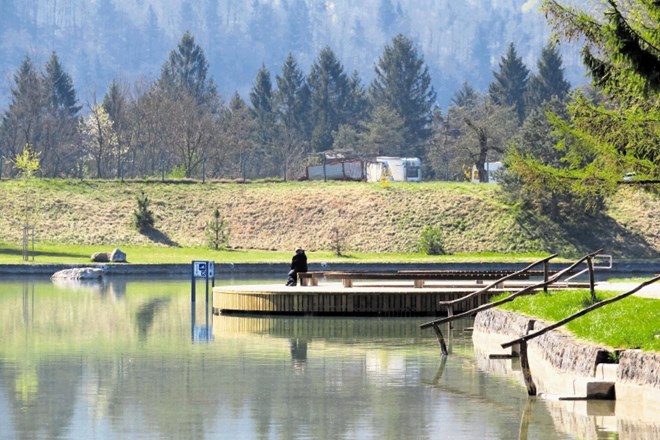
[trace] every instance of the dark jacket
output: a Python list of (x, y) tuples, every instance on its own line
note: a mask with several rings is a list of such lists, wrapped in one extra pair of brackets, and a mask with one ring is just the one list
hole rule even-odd
[(307, 272), (307, 258), (303, 250), (302, 252), (295, 254), (292, 259), (291, 266), (291, 270), (294, 270), (296, 273), (301, 272)]

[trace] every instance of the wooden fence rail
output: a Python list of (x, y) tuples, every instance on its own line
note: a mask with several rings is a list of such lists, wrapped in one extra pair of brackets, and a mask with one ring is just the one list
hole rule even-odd
[(559, 254), (554, 254), (543, 259), (537, 261), (518, 271), (505, 276), (479, 290), (476, 291), (465, 296), (454, 300), (441, 302), (443, 305), (452, 306), (467, 300), (475, 296), (485, 293), (490, 290), (490, 289), (499, 285), (510, 278), (514, 278), (521, 274), (527, 273), (534, 267), (540, 264), (544, 264), (544, 281), (547, 281), (547, 273), (548, 275), (547, 265), (549, 261), (557, 256)]
[(566, 268), (557, 272), (556, 274), (541, 282), (524, 288), (501, 300), (483, 305), (468, 311), (455, 315), (432, 321), (418, 325), (422, 329), (430, 328), (434, 326), (470, 316), (480, 311), (489, 309), (511, 301), (517, 297), (552, 284), (558, 281), (563, 276), (571, 271), (580, 264), (589, 258), (594, 256), (601, 252), (602, 248), (581, 258)]
[[(602, 251), (602, 248), (596, 251), (588, 254), (566, 268), (558, 272), (551, 277), (544, 276), (544, 281), (524, 288), (516, 292), (501, 300), (483, 305), (459, 314), (454, 315), (441, 319), (425, 323), (418, 326), (422, 329), (432, 327), (436, 335), (441, 348), (442, 354), (446, 356), (448, 352), (441, 329), (440, 330), (439, 324), (448, 323), (455, 320), (470, 316), (478, 312), (492, 308), (507, 302), (513, 301), (517, 297), (540, 288), (544, 288), (558, 281), (564, 275), (571, 272), (573, 269), (586, 260), (589, 261), (596, 255)], [(591, 273), (590, 278), (593, 283), (593, 276)], [(590, 271), (594, 269), (590, 264)], [(521, 349), (527, 349), (523, 347), (521, 343)], [(593, 291), (593, 284), (590, 289)]]
[(527, 342), (568, 323), (597, 309), (618, 301), (632, 295), (646, 286), (654, 283), (660, 280), (660, 275), (656, 275), (655, 277), (642, 283), (633, 289), (629, 291), (611, 298), (596, 303), (574, 314), (569, 316), (562, 320), (547, 326), (535, 332), (530, 333), (514, 340), (501, 344), (502, 348), (509, 348), (515, 345), (519, 345), (520, 349), (521, 366), (523, 371), (523, 375), (528, 392), (530, 396), (536, 395), (536, 386), (532, 379), (527, 354)]

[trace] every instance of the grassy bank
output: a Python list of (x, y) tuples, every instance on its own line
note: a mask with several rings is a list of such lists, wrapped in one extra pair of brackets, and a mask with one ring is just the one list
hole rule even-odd
[[(126, 251), (128, 263), (143, 264), (189, 263), (193, 260), (206, 260), (224, 263), (278, 263), (289, 264), (293, 251), (271, 251), (238, 249), (223, 251), (217, 251), (204, 247), (186, 247), (132, 246), (120, 246), (121, 251)], [(433, 256), (416, 253), (351, 253), (338, 256), (330, 251), (312, 251), (307, 253), (310, 263), (386, 263), (407, 262), (432, 263), (455, 262), (530, 262), (543, 258), (546, 254), (497, 254), (493, 253), (473, 254), (458, 254)], [(53, 264), (84, 264), (90, 262), (90, 256), (97, 252), (110, 252), (112, 248), (102, 245), (81, 245), (36, 243), (34, 253), (30, 252), (28, 263)], [(0, 243), (0, 264), (24, 264), (21, 246)]]
[[(205, 241), (206, 222), (210, 220), (216, 207), (228, 224), (230, 252), (217, 254), (225, 261), (287, 261), (293, 248), (303, 245), (312, 256), (329, 260), (338, 246), (344, 258), (409, 260), (423, 257), (416, 253), (422, 229), (428, 225), (440, 228), (445, 251), (455, 259), (463, 255), (476, 255), (479, 260), (489, 255), (545, 255), (555, 252), (568, 258), (600, 248), (623, 258), (658, 258), (660, 248), (660, 198), (647, 193), (625, 189), (598, 218), (565, 218), (559, 223), (513, 208), (503, 202), (497, 185), (431, 182), (418, 184), (397, 183), (386, 186), (360, 182), (216, 183), (183, 183), (52, 180), (36, 180), (28, 188), (28, 205), (35, 229), (37, 258), (51, 258), (58, 262), (68, 259), (87, 259), (92, 252), (111, 250), (116, 247), (126, 250), (132, 262), (171, 262), (208, 257)], [(4, 180), (0, 184), (0, 262), (14, 259), (21, 246), (26, 190), (21, 182)], [(136, 199), (142, 192), (149, 198), (155, 218), (155, 229), (141, 234), (131, 225)]]
[[(563, 327), (578, 338), (614, 348), (639, 348), (646, 351), (660, 351), (660, 340), (657, 336), (660, 332), (660, 300), (631, 296), (622, 300), (598, 309), (567, 324)], [(535, 317), (552, 322), (557, 322), (583, 309), (589, 297), (589, 290), (563, 290), (520, 297), (499, 307), (503, 309)], [(599, 292), (598, 297), (602, 300), (618, 295), (611, 292)]]

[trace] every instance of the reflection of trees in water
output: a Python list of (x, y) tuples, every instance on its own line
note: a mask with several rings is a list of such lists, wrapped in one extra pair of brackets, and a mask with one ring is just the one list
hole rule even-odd
[(149, 301), (138, 308), (136, 315), (138, 330), (138, 339), (142, 342), (146, 341), (148, 331), (152, 324), (156, 313), (161, 309), (169, 302), (169, 298), (156, 298)]
[[(241, 426), (253, 426), (256, 432), (241, 432), (245, 435), (266, 438), (344, 438), (358, 435), (362, 425), (376, 438), (431, 438), (443, 416), (438, 409), (447, 394), (449, 403), (455, 401), (457, 392), (465, 392), (465, 400), (492, 409), (487, 414), (498, 414), (502, 407), (517, 412), (517, 396), (527, 399), (523, 389), (503, 384), (495, 390), (479, 384), (479, 374), (465, 372), (466, 359), (452, 354), (435, 385), (420, 386), (423, 377), (433, 378), (437, 364), (424, 367), (414, 356), (439, 356), (439, 348), (415, 348), (421, 337), (433, 340), (432, 334), (418, 331), (417, 322), (409, 319), (369, 319), (233, 318), (236, 329), (243, 325), (256, 327), (240, 332), (218, 331), (216, 341), (203, 347), (192, 344), (185, 336), (175, 342), (168, 332), (180, 324), (188, 332), (189, 301), (187, 296), (173, 297), (165, 315), (168, 298), (159, 296), (121, 303), (112, 318), (124, 318), (118, 339), (129, 337), (134, 331), (131, 317), (136, 316), (140, 346), (132, 342), (104, 350), (102, 356), (95, 350), (67, 355), (75, 359), (55, 360), (50, 356), (41, 359), (52, 364), (37, 367), (41, 403), (25, 404), (16, 400), (12, 407), (18, 433), (26, 433), (25, 438), (66, 436), (74, 408), (88, 405), (96, 423), (107, 423), (112, 433), (149, 432), (153, 437), (174, 438), (203, 438), (223, 431), (222, 423), (241, 418)], [(388, 358), (400, 358), (430, 370), (377, 371), (371, 376), (367, 373), (367, 351), (387, 363)], [(14, 390), (17, 365), (0, 368), (0, 391)], [(480, 422), (505, 438), (519, 427), (499, 420), (485, 420)], [(466, 424), (473, 423), (474, 413), (468, 410), (456, 416)], [(154, 333), (154, 322), (159, 326), (168, 318), (166, 333)], [(89, 337), (90, 325), (82, 333), (73, 332), (69, 339)], [(305, 362), (305, 375), (291, 367), (292, 362)], [(100, 303), (93, 313), (108, 311), (107, 303)], [(165, 354), (161, 351), (163, 343), (175, 343)], [(47, 302), (42, 309), (51, 316), (54, 309)], [(97, 341), (112, 340), (103, 330)], [(464, 351), (460, 343), (456, 343), (457, 352)], [(50, 423), (48, 435), (41, 432)], [(45, 384), (51, 378), (59, 384)], [(81, 375), (85, 377), (85, 384), (79, 384)]]
[[(82, 361), (78, 359), (52, 359), (47, 363), (42, 363), (35, 366), (23, 365), (24, 368), (35, 368), (37, 374), (34, 380), (34, 394), (26, 395), (21, 392), (21, 379), (26, 373), (20, 369), (21, 365), (16, 368), (11, 368), (7, 365), (0, 364), (0, 390), (14, 390), (13, 394), (8, 391), (5, 395), (12, 408), (12, 414), (16, 431), (21, 434), (20, 438), (66, 438), (74, 411), (82, 370)], [(10, 434), (0, 427), (0, 436), (9, 436)]]

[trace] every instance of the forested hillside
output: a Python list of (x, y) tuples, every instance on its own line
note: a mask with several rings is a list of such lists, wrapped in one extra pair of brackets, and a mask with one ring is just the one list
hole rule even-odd
[[(51, 2), (4, 0), (1, 4), (2, 61), (23, 60), (11, 72), (9, 97), (0, 121), (0, 178), (63, 177), (81, 179), (127, 179), (302, 180), (307, 166), (337, 160), (375, 161), (378, 156), (420, 157), (424, 180), (489, 182), (488, 163), (503, 161), (499, 179), (509, 204), (531, 215), (545, 215), (555, 222), (587, 215), (601, 215), (610, 198), (626, 184), (657, 192), (660, 157), (658, 153), (660, 44), (657, 31), (660, 6), (640, 0), (609, 1), (605, 8), (596, 0), (579, 7), (565, 6), (553, 0), (542, 0), (545, 16), (562, 42), (585, 38), (581, 57), (592, 84), (573, 89), (565, 68), (575, 63), (553, 42), (547, 42), (536, 2), (394, 2), (387, 0), (360, 3), (287, 1), (220, 2), (74, 1)], [(229, 86), (233, 80), (247, 86)]]
[[(157, 77), (169, 51), (174, 48), (185, 31), (190, 31), (207, 55), (210, 67), (209, 73), (214, 79), (222, 96), (228, 101), (235, 90), (245, 97), (262, 64), (272, 72), (278, 71), (290, 51), (306, 72), (323, 47), (330, 46), (349, 72), (357, 71), (365, 82), (370, 82), (374, 73), (373, 68), (384, 46), (398, 33), (408, 35), (415, 41), (428, 64), (439, 104), (448, 105), (452, 94), (466, 81), (479, 90), (485, 90), (500, 57), (512, 41), (527, 66), (534, 66), (550, 34), (537, 1), (493, 0), (452, 1), (446, 0), (369, 0), (359, 2), (302, 0), (202, 0), (194, 2), (178, 0), (68, 0), (52, 1), (30, 0), (0, 0), (0, 107), (8, 102), (11, 77), (27, 54), (38, 65), (44, 64), (54, 50), (58, 53), (66, 70), (70, 73), (82, 103), (104, 95), (113, 79), (134, 82), (138, 77), (150, 82)], [(575, 50), (565, 46), (562, 51), (569, 81), (574, 85), (583, 83), (582, 69)]]

